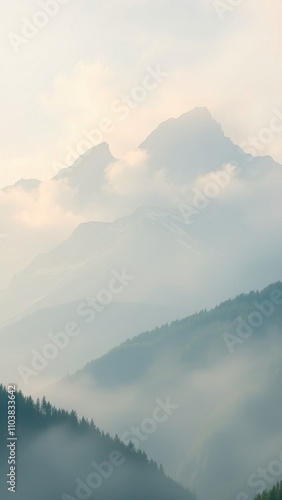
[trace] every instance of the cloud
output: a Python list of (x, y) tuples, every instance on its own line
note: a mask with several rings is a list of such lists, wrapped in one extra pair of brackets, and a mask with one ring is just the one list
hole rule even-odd
[(70, 235), (78, 224), (91, 218), (88, 213), (79, 213), (74, 210), (74, 198), (75, 192), (65, 181), (46, 181), (40, 185), (38, 189), (27, 191), (18, 186), (7, 191), (0, 191), (0, 232), (6, 234), (5, 244), (0, 246), (1, 260), (6, 263), (0, 270), (1, 282), (1, 288), (6, 286), (13, 275), (29, 264), (32, 259), (39, 253), (50, 250)]
[[(163, 47), (166, 46), (171, 59), (180, 50), (183, 56), (191, 51), (186, 40), (181, 43), (167, 35), (163, 37), (161, 46), (155, 40), (153, 52), (142, 55), (140, 68), (128, 77), (121, 79), (110, 62), (101, 62), (93, 64), (81, 60), (68, 78), (62, 75), (56, 79), (52, 92), (43, 96), (41, 102), (45, 111), (54, 113), (57, 118), (61, 137), (57, 144), (57, 158), (62, 163), (68, 146), (75, 147), (84, 137), (84, 131), (98, 128), (101, 120), (105, 118), (112, 120), (114, 124), (113, 131), (103, 136), (103, 140), (108, 141), (114, 154), (120, 157), (139, 145), (161, 121), (177, 116), (197, 106), (207, 106), (222, 124), (226, 134), (239, 144), (245, 141), (249, 135), (255, 135), (263, 128), (268, 126), (273, 113), (273, 108), (282, 109), (280, 94), (280, 79), (276, 57), (269, 57), (267, 40), (261, 35), (262, 21), (256, 13), (260, 21), (259, 27), (253, 24), (241, 29), (239, 38), (235, 28), (229, 34), (216, 39), (206, 53), (201, 54), (200, 63), (189, 56), (189, 63), (185, 64), (182, 58), (176, 63), (163, 57)], [(161, 84), (145, 101), (131, 110), (129, 116), (123, 120), (112, 114), (112, 104), (139, 83), (141, 76), (145, 74), (149, 58), (155, 60), (169, 72), (169, 76)], [(282, 134), (277, 134), (271, 144), (267, 144), (261, 154), (271, 154), (282, 162), (279, 151), (282, 138)], [(261, 66), (261, 59), (265, 60), (265, 65)]]
[(46, 229), (51, 226), (52, 228), (59, 227), (66, 224), (72, 226), (78, 223), (79, 219), (70, 208), (73, 195), (73, 190), (63, 181), (58, 182), (54, 181), (47, 181), (40, 184), (39, 188), (28, 192), (19, 187), (12, 189), (8, 192), (0, 192), (0, 202), (1, 210), (6, 216), (9, 214), (11, 218), (11, 222), (26, 228), (35, 228)]
[[(113, 71), (104, 63), (100, 61), (93, 64), (82, 60), (76, 64), (71, 76), (62, 74), (56, 77), (51, 92), (42, 94), (41, 99), (42, 108), (44, 112), (57, 115), (67, 119), (71, 119), (73, 115), (77, 116), (81, 113), (83, 117), (94, 118), (108, 111), (105, 105), (107, 102), (114, 98), (114, 89), (112, 85), (115, 76)], [(85, 113), (88, 108), (88, 114)]]
[(133, 195), (143, 193), (150, 176), (149, 169), (147, 162), (147, 151), (135, 150), (126, 154), (123, 159), (114, 164), (110, 164), (106, 169), (106, 179), (108, 183), (107, 190), (112, 191), (120, 195)]
[[(120, 156), (137, 147), (162, 120), (179, 115), (198, 105), (208, 106), (235, 142), (240, 143), (269, 123), (273, 107), (281, 109), (281, 27), (277, 1), (270, 0), (266, 5), (255, 1), (242, 2), (220, 21), (210, 0), (200, 1), (195, 5), (179, 2), (179, 9), (171, 9), (171, 3), (121, 0), (100, 6), (88, 1), (84, 9), (71, 4), (30, 47), (27, 59), (20, 59), (22, 72), (7, 71), (2, 82), (3, 112), (1, 135), (3, 141), (0, 186), (23, 177), (38, 176), (45, 179), (53, 175), (53, 162), (65, 163), (67, 147), (74, 147), (83, 137), (83, 130), (97, 127), (102, 117), (114, 118), (110, 112), (112, 102), (137, 85), (148, 64), (161, 63), (170, 74), (169, 78), (123, 121), (116, 122), (116, 130), (106, 137), (114, 154)], [(272, 143), (266, 146), (264, 153), (269, 153), (282, 162), (281, 149), (282, 137), (277, 135)], [(39, 63), (40, 49), (50, 51), (50, 33), (55, 50), (52, 60)], [(16, 25), (17, 13), (6, 7), (5, 26)], [(14, 55), (6, 46), (1, 48), (8, 66), (13, 68)], [(30, 1), (26, 7), (26, 16), (33, 12)], [(75, 19), (75, 29), (70, 32), (68, 23)], [(36, 60), (36, 66), (29, 66), (33, 54)], [(157, 15), (162, 4), (162, 16)], [(58, 26), (61, 37), (58, 41)], [(23, 16), (25, 9), (21, 5)]]

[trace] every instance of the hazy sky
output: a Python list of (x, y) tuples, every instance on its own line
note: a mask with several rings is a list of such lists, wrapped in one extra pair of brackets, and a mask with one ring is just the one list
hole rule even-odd
[[(282, 6), (279, 0), (223, 0), (103, 0), (60, 0), (60, 8), (58, 0), (49, 0), (49, 8), (59, 10), (54, 17), (37, 15), (48, 0), (16, 0), (1, 4), (0, 55), (2, 61), (1, 96), (1, 120), (0, 187), (14, 182), (22, 177), (49, 178), (55, 174), (59, 164), (69, 164), (69, 148), (75, 148), (85, 138), (84, 132), (99, 128), (100, 121), (108, 117), (112, 122), (111, 132), (104, 133), (103, 140), (109, 143), (113, 154), (120, 156), (134, 148), (163, 120), (183, 113), (196, 106), (207, 106), (226, 132), (237, 143), (245, 143), (249, 135), (256, 136), (263, 128), (269, 128), (275, 112), (282, 112), (281, 82), (282, 78), (282, 47), (281, 42)], [(138, 103), (135, 103), (126, 120), (112, 110), (113, 103), (132, 91), (148, 73), (148, 66), (154, 69), (158, 65), (168, 75)], [(281, 130), (265, 136), (267, 144), (261, 144), (257, 154), (271, 154), (282, 163), (282, 134)], [(32, 27), (26, 28), (27, 20), (31, 21), (35, 15), (35, 21), (47, 25), (31, 33)], [(31, 38), (15, 38), (23, 32)]]

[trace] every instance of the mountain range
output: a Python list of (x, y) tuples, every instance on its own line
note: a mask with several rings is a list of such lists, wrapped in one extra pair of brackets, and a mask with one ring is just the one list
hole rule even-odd
[[(280, 400), (278, 396), (282, 381), (281, 356), (282, 282), (276, 282), (263, 290), (239, 295), (234, 299), (226, 301), (210, 311), (203, 310), (193, 315), (141, 334), (115, 348), (99, 359), (93, 360), (75, 374), (64, 379), (56, 386), (50, 387), (49, 393), (55, 401), (64, 401), (64, 407), (76, 408), (105, 426), (112, 434), (116, 433), (128, 444), (130, 438), (142, 450), (161, 461), (171, 476), (196, 493), (199, 498), (216, 498), (220, 500), (236, 498), (240, 491), (247, 491), (251, 498), (255, 480), (252, 485), (247, 479), (264, 463), (268, 463), (278, 457), (281, 450)], [(174, 409), (169, 419), (151, 435), (139, 432), (145, 417), (152, 415), (156, 399), (169, 401)]]
[[(212, 172), (222, 169), (224, 165), (231, 164), (237, 166), (242, 186), (250, 183), (254, 188), (264, 179), (272, 175), (280, 175), (281, 167), (269, 157), (254, 157), (245, 153), (226, 136), (219, 125), (205, 108), (197, 108), (175, 119), (169, 120), (160, 125), (137, 149), (119, 160), (113, 157), (107, 144), (103, 143), (91, 149), (77, 160), (73, 166), (63, 169), (49, 181), (41, 182), (35, 179), (28, 180), (22, 179), (14, 185), (0, 191), (0, 206), (3, 210), (0, 220), (1, 231), (7, 235), (1, 246), (2, 261), (6, 264), (2, 268), (0, 276), (3, 289), (7, 286), (12, 276), (27, 266), (38, 253), (49, 251), (70, 235), (80, 223), (87, 221), (110, 222), (132, 213), (141, 206), (178, 207), (183, 204), (189, 205), (195, 183)], [(215, 202), (214, 206), (226, 197), (225, 190)], [(245, 192), (238, 193), (244, 203)]]
[[(134, 150), (119, 159), (114, 157), (106, 143), (96, 146), (47, 181), (24, 179), (0, 191), (0, 338), (0, 381), (5, 384), (14, 383), (34, 397), (46, 395), (59, 407), (69, 408), (69, 415), (44, 402), (37, 403), (18, 394), (24, 419), (20, 425), (22, 435), (30, 433), (29, 417), (41, 431), (23, 443), (21, 462), (28, 456), (38, 475), (37, 459), (43, 460), (51, 479), (62, 462), (72, 456), (67, 479), (57, 477), (51, 495), (61, 495), (75, 473), (83, 474), (93, 453), (89, 439), (109, 453), (114, 443), (142, 464), (141, 469), (130, 468), (110, 484), (103, 499), (112, 494), (118, 481), (124, 482), (132, 472), (132, 479), (124, 491), (124, 498), (191, 498), (194, 490), (199, 499), (231, 500), (247, 490), (251, 498), (256, 492), (248, 479), (261, 464), (260, 457), (271, 462), (279, 453), (280, 429), (278, 396), (281, 384), (281, 234), (281, 186), (282, 166), (268, 156), (253, 157), (231, 141), (206, 108), (197, 108), (181, 116), (165, 121)], [(115, 442), (83, 421), (79, 423), (75, 413), (93, 420), (104, 432), (120, 436)], [(161, 462), (169, 475), (183, 485), (179, 487), (163, 474)], [(34, 498), (34, 491), (26, 489), (22, 500)], [(160, 409), (166, 407), (168, 418), (159, 419)], [(138, 487), (141, 479), (146, 482), (148, 477), (148, 488)], [(143, 451), (159, 464), (149, 463)], [(51, 453), (42, 459), (42, 448)], [(94, 455), (95, 460), (104, 460), (104, 455)], [(50, 458), (58, 455), (55, 466)]]

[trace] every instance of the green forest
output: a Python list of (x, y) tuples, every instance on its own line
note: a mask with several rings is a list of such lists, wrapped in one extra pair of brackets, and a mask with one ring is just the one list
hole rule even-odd
[(278, 482), (277, 482), (275, 486), (269, 491), (265, 491), (261, 494), (258, 494), (255, 498), (254, 500), (282, 500), (282, 481)]
[[(68, 412), (54, 407), (45, 399), (35, 401), (30, 397), (25, 397), (19, 390), (16, 394), (17, 422), (16, 428), (17, 444), (17, 463), (18, 475), (16, 499), (29, 500), (36, 498), (43, 500), (75, 500), (79, 498), (95, 498), (99, 500), (108, 500), (113, 497), (117, 500), (157, 500), (195, 500), (194, 495), (165, 475), (162, 465), (158, 465), (143, 452), (135, 449), (131, 442), (127, 447), (117, 436), (113, 438), (96, 427), (95, 423), (84, 418), (79, 419), (75, 411)], [(1, 416), (0, 437), (1, 460), (0, 465), (1, 478), (6, 477), (7, 461), (3, 454), (6, 444), (8, 421), (7, 417), (8, 395), (6, 388), (0, 385), (0, 412)], [(2, 481), (0, 485), (0, 499), (4, 500), (11, 497)], [(115, 467), (111, 467), (109, 458), (114, 454), (119, 457), (119, 464)], [(32, 481), (26, 481), (26, 477), (32, 477)], [(93, 461), (96, 465), (93, 469)]]

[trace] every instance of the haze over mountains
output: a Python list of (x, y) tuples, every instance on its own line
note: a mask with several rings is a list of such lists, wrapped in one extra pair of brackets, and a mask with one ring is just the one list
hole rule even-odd
[[(205, 108), (198, 108), (175, 119), (168, 120), (159, 126), (137, 150), (130, 153), (122, 160), (114, 159), (105, 142), (86, 153), (72, 166), (61, 171), (49, 182), (24, 181), (0, 192), (0, 202), (6, 210), (5, 225), (7, 236), (0, 248), (5, 263), (1, 272), (14, 275), (7, 287), (0, 292), (1, 326), (10, 325), (10, 329), (1, 334), (13, 340), (18, 330), (25, 332), (24, 323), (12, 324), (20, 320), (29, 325), (28, 332), (22, 334), (26, 349), (24, 354), (19, 348), (19, 355), (26, 359), (30, 352), (30, 347), (37, 331), (37, 346), (43, 345), (50, 329), (54, 333), (73, 318), (73, 302), (77, 304), (89, 297), (96, 297), (100, 290), (106, 288), (113, 271), (134, 277), (112, 301), (124, 304), (118, 314), (119, 333), (112, 335), (113, 344), (108, 339), (95, 338), (94, 345), (100, 344), (97, 355), (118, 344), (128, 336), (141, 332), (139, 327), (131, 326), (127, 318), (135, 307), (136, 323), (147, 329), (206, 307), (212, 307), (222, 300), (252, 288), (260, 288), (276, 280), (277, 270), (281, 269), (281, 234), (280, 197), (276, 196), (281, 178), (282, 168), (269, 157), (253, 158), (244, 153), (225, 136), (220, 126)], [(216, 194), (204, 195), (208, 186), (215, 181), (214, 175), (227, 176), (227, 182), (219, 183)], [(102, 332), (111, 325), (106, 318), (110, 305), (101, 315), (106, 326), (99, 325)], [(34, 259), (21, 272), (16, 272), (21, 263), (30, 259)], [(51, 320), (45, 324), (46, 309), (50, 309)], [(67, 372), (77, 368), (70, 362)], [(270, 212), (273, 219), (267, 220)]]
[[(5, 239), (1, 240), (0, 251), (4, 265), (1, 271), (2, 288), (0, 292), (0, 380), (5, 383), (15, 382), (26, 391), (41, 396), (47, 388), (54, 402), (92, 418), (106, 431), (122, 435), (154, 412), (156, 401), (165, 401), (169, 396), (176, 410), (141, 446), (176, 479), (199, 495), (199, 500), (235, 498), (258, 463), (257, 457), (263, 455), (270, 460), (281, 437), (277, 396), (281, 382), (281, 304), (277, 302), (271, 314), (263, 313), (263, 323), (250, 334), (240, 339), (232, 356), (223, 336), (237, 329), (238, 316), (245, 320), (257, 307), (255, 303), (268, 301), (273, 291), (282, 289), (281, 279), (281, 195), (282, 166), (269, 157), (253, 157), (232, 143), (206, 109), (197, 108), (177, 118), (164, 122), (136, 149), (121, 159), (114, 158), (105, 142), (91, 149), (69, 167), (60, 171), (49, 181), (23, 180), (0, 191), (0, 222)], [(251, 289), (263, 291), (228, 299)], [(60, 385), (54, 383), (69, 374)], [(198, 310), (202, 313), (186, 318)]]
[[(62, 170), (50, 181), (44, 182), (21, 180), (13, 187), (0, 191), (0, 205), (1, 211), (0, 222), (1, 232), (8, 234), (1, 246), (1, 253), (5, 264), (1, 271), (2, 289), (8, 284), (12, 275), (29, 264), (38, 253), (48, 251), (68, 237), (78, 224), (87, 221), (113, 221), (132, 212), (141, 206), (177, 206), (190, 203), (195, 183), (204, 182), (211, 171), (222, 169), (225, 164), (234, 164), (243, 169), (240, 174), (233, 189), (228, 189), (229, 199), (225, 191), (215, 200), (214, 207), (225, 202), (234, 205), (234, 196), (242, 198), (237, 210), (242, 210), (246, 201), (246, 183), (252, 183), (248, 188), (248, 196), (254, 196), (253, 190), (260, 189), (263, 179), (263, 189), (267, 195), (267, 184), (272, 183), (276, 186), (281, 172), (280, 166), (269, 157), (254, 158), (244, 153), (225, 136), (220, 126), (205, 108), (197, 108), (177, 119), (172, 119), (162, 124), (143, 142), (139, 148), (118, 161), (111, 155), (108, 146), (104, 143), (91, 149), (75, 162), (73, 166)], [(254, 198), (253, 203), (259, 203)]]
[[(184, 319), (142, 334), (122, 344), (101, 358), (88, 364), (74, 375), (65, 379), (57, 386), (50, 388), (50, 394), (55, 401), (64, 401), (64, 407), (79, 409), (82, 414), (93, 417), (99, 425), (103, 424), (113, 434), (117, 433), (127, 444), (131, 438), (134, 444), (163, 463), (170, 475), (195, 492), (201, 499), (216, 498), (220, 500), (239, 498), (240, 492), (254, 497), (259, 485), (258, 473), (249, 482), (249, 477), (265, 464), (277, 459), (281, 451), (280, 390), (282, 379), (281, 359), (282, 345), (281, 329), (282, 313), (282, 282), (277, 282), (261, 291), (240, 295), (233, 300), (226, 301), (211, 311), (203, 311)], [(173, 408), (170, 418), (148, 436), (142, 425), (143, 419), (152, 414), (156, 398), (169, 401)]]
[(17, 0), (1, 3), (2, 65), (1, 91), (0, 212), (0, 500), (101, 500), (282, 500), (282, 429), (281, 425), (282, 345), (282, 93), (282, 1), (228, 0), (85, 0)]
[[(93, 356), (99, 357), (105, 354), (114, 346), (144, 331), (151, 329), (162, 323), (162, 321), (169, 322), (178, 317), (186, 315), (184, 309), (146, 304), (122, 303), (112, 303), (94, 317), (92, 321), (86, 322), (92, 317), (89, 313), (83, 317), (77, 314), (78, 307), (83, 303), (83, 311), (91, 311), (91, 306), (84, 306), (85, 302), (80, 300), (40, 310), (2, 329), (1, 334), (2, 345), (1, 352), (1, 379), (6, 383), (12, 380), (17, 380), (20, 386), (24, 385), (27, 391), (34, 393), (41, 392), (44, 387), (64, 376), (68, 373), (72, 373), (92, 360)], [(76, 321), (82, 333), (76, 338), (72, 339), (66, 349), (60, 350), (60, 355), (49, 363), (39, 377), (33, 376), (27, 379), (28, 383), (23, 380), (18, 371), (19, 364), (30, 368), (34, 357), (33, 350), (41, 353), (45, 346), (50, 343), (50, 334), (55, 336), (65, 331), (66, 325), (72, 321)]]

